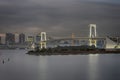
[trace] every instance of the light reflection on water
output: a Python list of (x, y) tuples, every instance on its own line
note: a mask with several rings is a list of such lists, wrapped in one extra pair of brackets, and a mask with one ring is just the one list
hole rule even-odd
[[(88, 55), (67, 55), (61, 56), (63, 55), (47, 56), (36, 56), (24, 54), (28, 51), (20, 50), (0, 50), (0, 80), (120, 80), (120, 59), (120, 54), (115, 55), (117, 54), (97, 55), (92, 54)], [(3, 61), (4, 59), (5, 63), (3, 64), (2, 60)], [(9, 58), (10, 60), (7, 59)]]
[(98, 66), (98, 62), (99, 54), (90, 54), (89, 57), (89, 80), (97, 80), (98, 78), (97, 74), (98, 76), (98, 69), (99, 71)]
[(40, 74), (39, 79), (40, 80), (48, 80), (46, 79), (47, 77), (47, 68), (48, 70), (47, 65), (47, 58), (44, 56), (40, 56), (39, 61), (39, 67), (40, 69), (38, 70), (42, 70), (38, 73), (40, 73), (39, 76)]

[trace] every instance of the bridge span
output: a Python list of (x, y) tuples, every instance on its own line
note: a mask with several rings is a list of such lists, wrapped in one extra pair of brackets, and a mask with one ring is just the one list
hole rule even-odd
[(51, 40), (48, 41), (53, 41), (66, 40), (73, 40), (86, 39), (95, 39), (95, 40), (99, 39), (106, 40), (106, 37), (97, 37), (93, 38), (87, 37), (73, 37), (75, 38), (67, 37), (63, 37), (59, 38), (55, 38)]

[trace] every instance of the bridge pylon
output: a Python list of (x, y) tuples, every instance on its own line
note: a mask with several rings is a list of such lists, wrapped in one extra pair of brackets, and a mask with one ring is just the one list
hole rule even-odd
[(96, 24), (91, 24), (88, 26), (90, 26), (89, 39), (90, 37), (89, 41), (89, 45), (92, 46), (93, 44), (96, 48), (97, 44), (97, 40), (95, 39), (97, 35), (96, 34)]
[(40, 43), (41, 49), (43, 48), (47, 48), (47, 44), (46, 43), (47, 39), (46, 32), (41, 32), (41, 39)]

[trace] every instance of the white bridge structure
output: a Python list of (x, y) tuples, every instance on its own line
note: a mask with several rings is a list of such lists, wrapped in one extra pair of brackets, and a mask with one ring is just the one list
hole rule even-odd
[(46, 32), (41, 32), (41, 39), (40, 44), (41, 50), (43, 48), (47, 48), (47, 43), (46, 45), (47, 40), (47, 37)]
[[(47, 39), (47, 33), (46, 32), (42, 32), (39, 34), (40, 38), (40, 41), (39, 39), (38, 43), (33, 42), (33, 44), (31, 45), (26, 44), (26, 46), (22, 45), (24, 46), (20, 45), (22, 46), (16, 45), (12, 45), (12, 47), (29, 48), (35, 49), (35, 46), (39, 46), (41, 48), (39, 49), (48, 48), (52, 46), (53, 47), (61, 46), (61, 44), (64, 44), (62, 46), (80, 46), (85, 45), (94, 46), (99, 48), (98, 43), (99, 41), (103, 42), (100, 44), (102, 44), (102, 48), (106, 48), (106, 42), (107, 44), (106, 37), (98, 37), (97, 34), (96, 24), (90, 24), (89, 27), (89, 36), (87, 37), (77, 37), (73, 34), (75, 33), (72, 33), (71, 37), (63, 37), (59, 38)], [(115, 38), (116, 39), (113, 38), (109, 38), (112, 39), (114, 41), (116, 41), (119, 46), (120, 40), (119, 38), (119, 40)]]
[(85, 45), (93, 46), (98, 47), (97, 45), (98, 43), (98, 41), (102, 41), (102, 44), (105, 49), (106, 47), (106, 37), (98, 37), (97, 35), (96, 24), (90, 24), (89, 27), (89, 36), (87, 37), (74, 37), (76, 36), (72, 33), (71, 37), (66, 37), (60, 38), (49, 40), (50, 42), (56, 46), (59, 46), (59, 43), (62, 41), (70, 42), (70, 45), (67, 46), (76, 46), (75, 44), (75, 40), (76, 41), (79, 43), (81, 40), (89, 42), (86, 44)]
[(35, 51), (35, 49), (37, 46), (41, 48), (39, 49), (47, 48), (47, 36), (46, 32), (42, 32), (38, 35), (40, 36), (40, 40), (38, 45), (36, 46), (34, 41), (32, 45), (30, 45), (30, 47), (33, 51), (34, 49)]
[(97, 36), (96, 32), (97, 34), (96, 29), (96, 24), (91, 24), (89, 25), (90, 27), (89, 39), (90, 37), (89, 41), (89, 45), (92, 46), (93, 44), (96, 48), (97, 44), (97, 39), (95, 39)]
[(18, 45), (20, 44), (9, 45), (5, 46), (7, 45), (0, 45), (0, 48), (6, 47), (15, 48), (30, 48), (35, 49), (36, 45), (40, 47), (40, 49), (52, 47), (53, 47), (62, 46), (61, 45), (61, 44), (65, 44), (66, 45), (62, 45), (63, 46), (80, 46), (85, 45), (94, 46), (98, 48), (100, 48), (98, 43), (100, 42), (100, 46), (102, 43), (102, 48), (106, 48), (107, 40), (108, 38), (114, 42), (116, 43), (115, 49), (116, 47), (117, 49), (120, 45), (120, 37), (109, 37), (111, 36), (105, 37), (98, 37), (97, 34), (96, 24), (90, 24), (89, 27), (89, 36), (87, 37), (77, 37), (73, 34), (75, 33), (72, 33), (71, 37), (63, 37), (59, 38), (47, 39), (47, 34), (46, 32), (42, 32), (39, 34), (40, 38), (38, 41), (38, 43), (33, 42), (33, 43), (32, 45), (26, 44)]
[[(98, 47), (98, 43), (97, 45), (98, 41), (102, 40), (100, 41), (102, 41), (102, 45), (104, 45), (101, 47), (106, 48), (106, 38), (104, 37), (98, 37), (97, 35), (96, 24), (90, 24), (89, 27), (89, 36), (87, 37), (75, 37), (74, 33), (72, 33), (71, 37), (57, 38), (58, 39), (54, 39), (56, 38), (48, 40), (47, 37), (47, 36), (46, 32), (41, 32), (40, 35), (41, 38), (39, 44), (40, 49), (51, 47), (51, 46), (48, 45), (52, 45), (52, 47), (54, 47), (61, 46), (61, 44), (60, 46), (61, 42), (65, 42), (68, 43), (67, 46), (74, 46), (78, 45), (76, 46), (86, 45)], [(80, 42), (83, 42), (85, 44), (80, 44)], [(65, 44), (64, 46), (66, 46)]]
[(82, 44), (85, 45), (93, 46), (97, 47), (97, 40), (101, 40), (104, 41), (103, 44), (104, 49), (106, 46), (106, 38), (104, 37), (100, 37), (92, 38), (92, 39), (88, 37), (76, 37), (74, 38), (68, 37), (64, 38), (57, 39), (51, 40), (49, 40), (51, 43), (55, 45), (56, 46), (54, 47), (59, 46), (60, 42), (64, 41), (65, 42), (70, 42), (68, 46), (76, 46), (76, 41), (80, 42), (83, 41), (83, 42), (86, 41), (89, 43), (87, 44)]

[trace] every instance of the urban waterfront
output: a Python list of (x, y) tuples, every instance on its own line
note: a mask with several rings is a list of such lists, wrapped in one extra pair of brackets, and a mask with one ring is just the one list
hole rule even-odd
[(120, 7), (120, 0), (0, 0), (0, 80), (120, 80)]
[(33, 56), (25, 54), (28, 51), (24, 50), (0, 50), (0, 80), (120, 80), (120, 62), (119, 64), (120, 58), (120, 54), (95, 54), (83, 55), (62, 55), (44, 56)]

